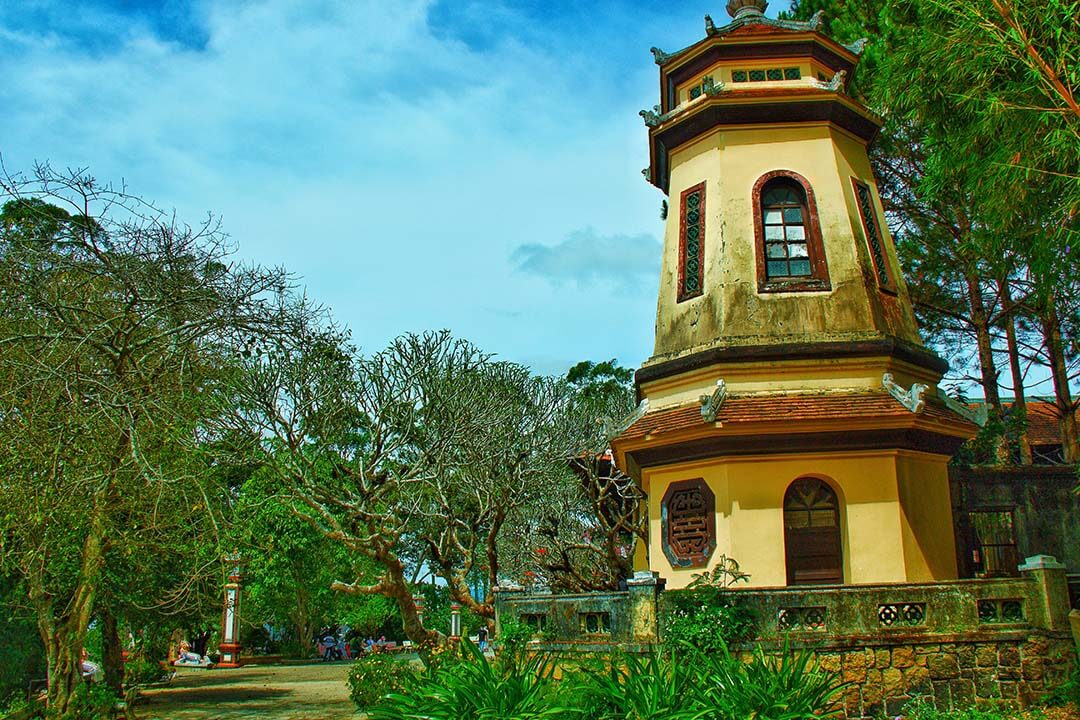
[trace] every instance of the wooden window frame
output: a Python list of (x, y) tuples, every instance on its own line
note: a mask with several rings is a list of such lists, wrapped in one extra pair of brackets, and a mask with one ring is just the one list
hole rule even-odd
[[(897, 295), (896, 273), (890, 260), (884, 236), (881, 231), (882, 224), (875, 200), (875, 194), (869, 184), (852, 175), (851, 179), (856, 207), (859, 214), (866, 248), (869, 255), (871, 266), (878, 289), (882, 292), (892, 295)], [(860, 197), (860, 191), (866, 191), (873, 216), (868, 219)], [(879, 249), (875, 252), (874, 243), (875, 239)]]
[[(706, 183), (703, 181), (687, 189), (680, 194), (679, 209), (680, 216), (679, 239), (678, 283), (677, 302), (681, 302), (703, 295), (704, 289), (705, 247), (705, 231)], [(685, 287), (687, 254), (686, 250), (687, 216), (686, 202), (689, 196), (695, 193), (700, 193), (698, 232), (698, 253), (697, 290), (692, 292), (686, 292)]]
[[(830, 291), (831, 287), (814, 192), (808, 181), (801, 174), (788, 170), (776, 170), (762, 175), (754, 184), (752, 194), (758, 293), (795, 292), (813, 292)], [(806, 200), (806, 216), (804, 225), (806, 229), (807, 251), (811, 268), (810, 276), (787, 279), (768, 279), (766, 264), (766, 247), (761, 197), (765, 185), (776, 179), (789, 179), (802, 187)]]

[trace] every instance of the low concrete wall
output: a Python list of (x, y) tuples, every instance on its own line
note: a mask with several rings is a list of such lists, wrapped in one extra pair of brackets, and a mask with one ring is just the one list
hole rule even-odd
[[(778, 653), (789, 647), (813, 648), (822, 667), (835, 671), (851, 684), (843, 696), (845, 718), (895, 717), (904, 705), (919, 697), (929, 699), (942, 710), (969, 706), (1028, 705), (1066, 678), (1077, 656), (1069, 624), (1080, 625), (1080, 613), (1070, 617), (1064, 567), (1051, 557), (1035, 556), (1021, 566), (1022, 577), (920, 584), (796, 587), (730, 590), (733, 595), (754, 609), (759, 619), (758, 640), (769, 652)], [(501, 588), (496, 599), (497, 623), (508, 617), (542, 619), (544, 647), (553, 650), (604, 651), (615, 645), (636, 651), (660, 640), (658, 617), (660, 584), (649, 574), (639, 574), (625, 592), (572, 595), (526, 594), (519, 588)], [(587, 617), (604, 612), (610, 615), (608, 630), (588, 633)]]

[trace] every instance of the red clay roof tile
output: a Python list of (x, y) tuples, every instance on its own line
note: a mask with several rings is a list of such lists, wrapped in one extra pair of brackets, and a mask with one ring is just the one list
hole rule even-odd
[[(870, 420), (911, 415), (910, 411), (887, 393), (865, 393), (859, 394), (801, 395), (782, 395), (751, 397), (729, 397), (722, 406), (715, 420), (723, 425), (775, 421), (809, 421), (833, 419)], [(647, 413), (619, 436), (620, 441), (673, 432), (705, 427), (700, 404), (688, 405)], [(934, 398), (929, 398), (922, 415), (930, 419), (966, 422)]]

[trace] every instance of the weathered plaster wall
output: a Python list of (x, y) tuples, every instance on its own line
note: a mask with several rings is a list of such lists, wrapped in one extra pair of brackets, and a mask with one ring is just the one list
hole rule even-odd
[[(967, 523), (966, 513), (971, 510), (984, 509), (998, 510), (1014, 508), (1018, 549), (1021, 557), (1042, 553), (1053, 555), (1066, 565), (1070, 573), (1080, 573), (1080, 496), (1073, 491), (1077, 484), (1075, 468), (1067, 466), (951, 469), (952, 494), (962, 541), (967, 539), (963, 531)], [(964, 545), (961, 557), (966, 561), (970, 550)]]
[(812, 476), (826, 480), (836, 491), (841, 504), (841, 539), (844, 550), (844, 581), (853, 584), (956, 578), (955, 553), (951, 532), (952, 523), (944, 464), (930, 457), (887, 450), (794, 456), (728, 457), (643, 470), (643, 486), (649, 496), (650, 534), (649, 567), (667, 581), (669, 589), (684, 587), (705, 568), (673, 568), (662, 550), (661, 503), (664, 488), (671, 482), (702, 477), (716, 496), (716, 547), (709, 568), (721, 554), (735, 559), (749, 575), (752, 587), (773, 587), (786, 585), (786, 571), (782, 501), (789, 484), (799, 477)]
[[(890, 309), (882, 309), (883, 295), (867, 285), (862, 236), (850, 180), (851, 173), (872, 183), (863, 145), (830, 125), (780, 125), (768, 128), (720, 129), (672, 153), (671, 210), (666, 226), (657, 317), (655, 358), (669, 357), (716, 344), (743, 344), (864, 339), (888, 334), (921, 344), (908, 304), (890, 301)], [(781, 168), (804, 175), (814, 190), (832, 288), (829, 292), (757, 293), (752, 194), (755, 181), (764, 174)], [(680, 192), (704, 180), (706, 184), (706, 224), (704, 248), (704, 295), (677, 304)]]

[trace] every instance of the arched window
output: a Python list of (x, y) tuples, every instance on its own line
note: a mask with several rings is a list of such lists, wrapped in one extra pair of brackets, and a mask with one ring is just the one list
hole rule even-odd
[(759, 292), (828, 290), (830, 286), (812, 189), (803, 177), (790, 171), (776, 171), (765, 175), (756, 182), (753, 192)]
[(783, 504), (787, 581), (788, 585), (819, 584), (843, 583), (843, 560), (840, 527), (839, 502), (836, 494), (830, 486), (818, 478), (800, 478), (792, 483), (785, 494)]

